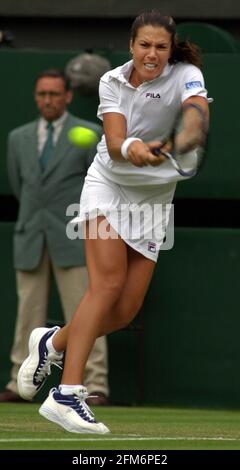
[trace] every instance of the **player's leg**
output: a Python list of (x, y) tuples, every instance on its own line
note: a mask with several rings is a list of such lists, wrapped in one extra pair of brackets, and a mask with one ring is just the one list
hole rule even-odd
[(142, 305), (150, 283), (156, 264), (155, 262), (147, 258), (140, 253), (128, 246), (127, 248), (128, 252), (128, 268), (126, 280), (119, 298), (112, 311), (108, 317), (103, 319), (102, 330), (106, 334), (125, 327), (130, 323), (139, 311)]
[[(99, 335), (101, 329), (106, 317), (109, 318), (110, 314), (120, 295), (126, 280), (128, 265), (127, 247), (124, 241), (120, 237), (113, 239), (103, 239), (99, 238), (93, 239), (86, 239), (86, 253), (89, 278), (89, 286), (87, 291), (80, 303), (68, 327), (68, 337), (64, 371), (63, 375), (62, 382), (66, 384), (82, 383), (85, 364), (95, 340)], [(61, 346), (61, 332), (59, 332), (54, 339), (54, 344), (58, 351)], [(104, 217), (98, 217), (99, 225)], [(75, 359), (73, 364), (72, 359), (73, 355)]]
[(40, 409), (40, 414), (49, 420), (55, 422), (70, 432), (105, 433), (109, 430), (101, 423), (97, 423), (85, 400), (88, 396), (86, 388), (82, 385), (86, 361), (97, 337), (103, 319), (113, 308), (119, 297), (124, 284), (127, 272), (127, 247), (121, 238), (104, 240), (98, 238), (93, 240), (86, 240), (87, 251), (91, 251), (93, 255), (88, 260), (88, 269), (91, 274), (88, 290), (81, 301), (68, 327), (68, 337), (64, 369), (61, 386), (57, 389), (52, 390)]
[[(76, 266), (64, 268), (53, 266), (53, 270), (62, 304), (66, 323), (70, 322), (73, 315), (81, 299), (87, 290), (88, 282), (88, 275), (86, 266)], [(102, 404), (106, 402), (106, 398), (109, 394), (108, 377), (108, 368), (107, 345), (106, 339), (104, 336), (96, 339), (86, 364), (84, 376), (84, 384), (87, 388), (90, 395), (98, 395), (93, 398), (89, 398), (88, 402), (93, 401), (97, 404)]]
[(108, 351), (107, 340), (106, 336), (102, 336), (97, 338), (91, 351), (86, 364), (84, 374), (84, 384), (87, 388), (89, 395), (93, 395), (93, 397), (88, 399), (86, 402), (92, 406), (101, 405), (106, 405), (108, 402), (109, 393), (108, 374)]

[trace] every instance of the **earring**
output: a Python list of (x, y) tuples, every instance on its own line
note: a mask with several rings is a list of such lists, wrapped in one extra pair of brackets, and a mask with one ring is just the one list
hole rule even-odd
[(133, 50), (131, 48), (130, 50), (130, 54), (133, 54)]

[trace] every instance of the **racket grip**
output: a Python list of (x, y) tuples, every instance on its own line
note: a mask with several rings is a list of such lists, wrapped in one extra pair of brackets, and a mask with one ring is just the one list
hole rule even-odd
[(159, 147), (160, 148), (156, 148), (152, 150), (152, 154), (156, 156), (159, 156), (161, 153), (161, 148)]

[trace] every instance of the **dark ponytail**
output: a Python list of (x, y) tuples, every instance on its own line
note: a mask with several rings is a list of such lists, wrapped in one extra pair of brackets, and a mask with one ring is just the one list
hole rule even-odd
[(179, 41), (177, 37), (176, 35), (173, 44), (172, 53), (168, 63), (173, 64), (179, 62), (183, 62), (192, 64), (198, 67), (199, 68), (201, 68), (202, 64), (202, 57), (200, 48), (195, 44), (191, 42), (187, 41)]

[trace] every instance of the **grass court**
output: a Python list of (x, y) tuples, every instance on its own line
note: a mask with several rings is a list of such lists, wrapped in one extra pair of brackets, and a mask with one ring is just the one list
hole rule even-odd
[(53, 423), (46, 420), (38, 414), (39, 404), (2, 404), (0, 406), (0, 450), (240, 450), (240, 411), (191, 409), (148, 407), (99, 407), (94, 409), (96, 419), (107, 425), (112, 433), (103, 435), (69, 433)]

